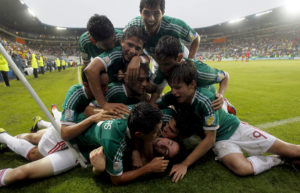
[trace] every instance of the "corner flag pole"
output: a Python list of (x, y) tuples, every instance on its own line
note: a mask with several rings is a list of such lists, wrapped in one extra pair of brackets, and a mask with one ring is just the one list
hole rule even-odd
[[(35, 101), (46, 116), (50, 121), (54, 127), (56, 131), (60, 134), (61, 134), (61, 131), (60, 126), (53, 118), (47, 109), (44, 104), (34, 90), (21, 72), (18, 68), (14, 62), (8, 54), (0, 42), (0, 54), (1, 52), (10, 65), (14, 72), (17, 76), (22, 82), (29, 92)], [(67, 140), (66, 142), (67, 146), (69, 147), (72, 152), (79, 162), (82, 167), (86, 168), (87, 166), (84, 161), (85, 160), (72, 146)]]

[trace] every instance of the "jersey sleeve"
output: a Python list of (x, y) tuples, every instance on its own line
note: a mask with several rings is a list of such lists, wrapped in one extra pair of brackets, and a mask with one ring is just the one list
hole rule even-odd
[(83, 62), (90, 62), (91, 56), (84, 47), (83, 42), (83, 37), (82, 35), (78, 43), (79, 45), (80, 54), (82, 58)]
[(173, 18), (173, 22), (174, 30), (177, 34), (179, 38), (185, 41), (190, 43), (194, 41), (198, 36), (198, 33), (196, 31), (183, 21), (179, 19), (175, 18)]
[(129, 27), (134, 26), (139, 27), (143, 27), (144, 26), (142, 20), (141, 16), (137, 16), (139, 17), (134, 18), (130, 21), (129, 22), (125, 27), (123, 30), (124, 33)]

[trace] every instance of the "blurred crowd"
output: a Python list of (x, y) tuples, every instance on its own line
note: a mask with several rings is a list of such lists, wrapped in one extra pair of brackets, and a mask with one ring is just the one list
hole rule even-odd
[(216, 59), (220, 58), (227, 59), (225, 58), (243, 59), (249, 53), (251, 58), (272, 58), (287, 57), (291, 58), (300, 56), (300, 39), (295, 38), (278, 36), (273, 37), (256, 37), (245, 39), (238, 38), (232, 39), (228, 39), (223, 43), (213, 43), (213, 42), (201, 45), (198, 55), (204, 58), (209, 59)]

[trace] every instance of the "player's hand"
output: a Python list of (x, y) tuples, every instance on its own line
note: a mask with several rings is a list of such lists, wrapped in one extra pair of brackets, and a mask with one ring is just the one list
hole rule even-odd
[(93, 121), (97, 123), (97, 122), (109, 120), (114, 119), (120, 118), (124, 118), (124, 116), (120, 115), (115, 115), (112, 113), (108, 111), (106, 111), (102, 109), (99, 112), (93, 115), (92, 114)]
[(139, 75), (139, 71), (140, 65), (141, 60), (139, 56), (134, 56), (131, 60), (127, 68), (128, 81), (131, 83), (133, 83), (138, 80), (137, 79)]
[(152, 161), (147, 164), (149, 166), (150, 172), (158, 173), (163, 172), (165, 171), (169, 163), (169, 160), (164, 160), (164, 157), (156, 157), (152, 159)]
[(216, 98), (213, 102), (212, 100), (211, 106), (214, 110), (218, 110), (222, 108), (224, 102), (224, 98), (222, 94), (216, 93)]
[(90, 154), (90, 161), (93, 166), (93, 172), (96, 174), (98, 174), (104, 171), (106, 166), (106, 157), (103, 151), (103, 147), (102, 146), (98, 148), (93, 150)]
[(177, 164), (173, 166), (170, 172), (169, 176), (172, 176), (173, 174), (172, 181), (172, 182), (176, 183), (180, 180), (183, 179), (187, 172), (187, 166), (181, 163), (179, 164)]
[(84, 115), (87, 117), (88, 117), (104, 110), (97, 108), (98, 107), (88, 105), (85, 109), (84, 111)]
[(118, 73), (117, 77), (118, 81), (124, 82), (123, 81), (125, 77), (126, 73), (125, 73), (121, 70), (119, 70)]
[(103, 107), (102, 107), (103, 109), (116, 115), (121, 115), (126, 114), (124, 115), (129, 115), (129, 110), (127, 106), (121, 103), (105, 103)]

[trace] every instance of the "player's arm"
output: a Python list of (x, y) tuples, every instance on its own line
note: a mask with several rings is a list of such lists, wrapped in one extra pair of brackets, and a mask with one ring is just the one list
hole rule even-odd
[(173, 175), (172, 180), (172, 182), (177, 182), (184, 177), (187, 171), (187, 168), (204, 155), (212, 148), (216, 140), (216, 130), (211, 130), (213, 131), (205, 131), (205, 137), (196, 147), (187, 157), (184, 161), (180, 163), (173, 166), (171, 170), (170, 175)]
[(134, 56), (129, 63), (127, 69), (128, 76), (128, 80), (132, 82), (132, 81), (136, 81), (138, 77), (139, 73), (140, 65), (142, 63), (147, 64), (151, 61), (150, 60), (146, 55), (142, 55), (140, 56)]
[(195, 56), (198, 50), (200, 43), (200, 37), (198, 34), (197, 36), (193, 41), (191, 44), (189, 51), (188, 59), (189, 58), (195, 58)]
[(110, 176), (111, 180), (114, 185), (117, 185), (129, 182), (134, 180), (146, 174), (153, 173), (157, 173), (164, 172), (168, 166), (169, 160), (164, 160), (164, 157), (157, 157), (153, 158), (151, 162), (150, 162), (144, 166), (135, 170), (128, 171), (119, 176)]
[(213, 101), (212, 102), (211, 106), (212, 106), (214, 110), (218, 110), (221, 109), (224, 102), (224, 94), (228, 86), (229, 80), (229, 73), (225, 72), (224, 71), (225, 76), (221, 81), (219, 84), (219, 89), (217, 94), (216, 95), (216, 99)]
[(100, 122), (101, 121), (108, 120), (116, 118), (117, 117), (106, 111), (102, 111), (98, 113), (91, 116), (76, 124), (70, 125), (62, 124), (61, 127), (61, 136), (63, 140), (69, 140), (74, 138), (79, 135), (87, 129), (94, 123)]
[(109, 103), (106, 101), (101, 87), (100, 72), (106, 70), (106, 68), (104, 64), (99, 58), (95, 58), (85, 69), (84, 72), (85, 72), (88, 79), (89, 85), (90, 88), (95, 98), (101, 107), (106, 110), (118, 114), (128, 114), (128, 109), (126, 105), (118, 103)]

